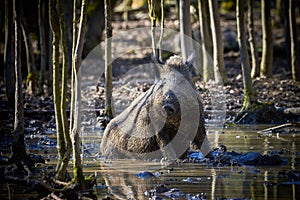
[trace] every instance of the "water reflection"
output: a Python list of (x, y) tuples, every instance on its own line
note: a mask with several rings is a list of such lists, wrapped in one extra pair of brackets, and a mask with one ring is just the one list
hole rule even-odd
[[(282, 185), (279, 183), (283, 180), (278, 180), (277, 175), (278, 171), (276, 170), (268, 169), (258, 170), (252, 167), (238, 167), (234, 169), (230, 168), (219, 169), (215, 168), (208, 168), (204, 166), (194, 165), (189, 165), (184, 167), (180, 166), (173, 166), (173, 172), (163, 174), (159, 177), (155, 177), (144, 179), (139, 178), (134, 174), (128, 172), (115, 170), (111, 171), (104, 170), (102, 177), (104, 180), (108, 190), (108, 196), (120, 199), (148, 199), (149, 197), (145, 196), (145, 192), (149, 191), (158, 185), (163, 184), (168, 188), (177, 188), (186, 195), (190, 194), (194, 195), (205, 192), (207, 199), (228, 198), (268, 199), (297, 199), (296, 191), (300, 189), (298, 185)], [(162, 194), (160, 196), (167, 199), (169, 199)]]
[[(182, 163), (164, 166), (159, 162), (143, 162), (135, 160), (104, 160), (99, 153), (99, 145), (101, 141), (101, 135), (98, 130), (85, 130), (82, 136), (82, 156), (84, 164), (84, 171), (87, 176), (96, 173), (98, 186), (94, 189), (98, 198), (101, 199), (109, 197), (113, 199), (139, 199), (137, 200), (150, 199), (144, 194), (159, 185), (164, 185), (169, 189), (176, 188), (182, 193), (175, 193), (185, 195), (173, 199), (187, 199), (198, 194), (205, 193), (206, 199), (230, 198), (249, 199), (300, 199), (300, 134), (299, 129), (265, 133), (257, 132), (269, 126), (240, 126), (228, 127), (222, 132), (216, 130), (210, 129), (208, 133), (208, 137), (213, 147), (217, 147), (222, 144), (226, 145), (228, 151), (234, 151), (242, 153), (250, 152), (267, 153), (275, 154), (287, 159), (287, 164), (283, 166), (214, 166), (203, 163)], [(55, 138), (51, 136), (39, 138), (27, 138), (27, 145), (29, 153), (33, 153), (43, 155), (47, 160), (46, 166), (55, 166), (55, 162), (57, 161), (55, 145), (52, 145)], [(5, 184), (0, 187), (0, 199), (7, 199), (12, 193), (14, 198), (28, 198), (22, 193), (17, 193), (12, 191), (12, 187), (16, 192), (18, 188), (12, 185)], [(157, 175), (147, 178), (141, 178), (135, 175), (144, 171), (147, 171)], [(172, 199), (164, 194), (159, 195), (165, 199)], [(68, 171), (72, 171), (71, 167)]]
[[(159, 162), (155, 163), (139, 162), (131, 160), (123, 160), (102, 162), (100, 170), (102, 179), (107, 187), (105, 193), (99, 194), (99, 198), (103, 198), (107, 196), (118, 199), (149, 199), (149, 196), (145, 196), (145, 192), (149, 191), (158, 185), (163, 184), (168, 188), (177, 188), (185, 194), (185, 197), (178, 197), (174, 199), (187, 199), (188, 196), (205, 193), (207, 199), (227, 198), (262, 199), (299, 199), (300, 195), (296, 192), (300, 189), (299, 181), (294, 181), (287, 175), (290, 170), (295, 170), (300, 171), (299, 164), (299, 150), (300, 136), (297, 134), (271, 134), (263, 135), (257, 132), (263, 127), (255, 127), (239, 127), (229, 128), (222, 132), (215, 132), (211, 131), (208, 136), (213, 146), (217, 146), (224, 143), (227, 147), (228, 151), (235, 151), (244, 153), (254, 151), (261, 153), (269, 153), (278, 154), (283, 157), (288, 159), (287, 165), (281, 166), (214, 166), (205, 164), (193, 163), (184, 163), (163, 167)], [(161, 175), (148, 178), (140, 178), (135, 175), (143, 171), (148, 171), (153, 173), (157, 172)], [(159, 194), (162, 198), (171, 199), (163, 194)]]

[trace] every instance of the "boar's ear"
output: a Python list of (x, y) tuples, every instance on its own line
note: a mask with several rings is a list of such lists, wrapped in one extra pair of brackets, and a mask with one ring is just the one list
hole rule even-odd
[(189, 54), (189, 55), (186, 61), (188, 63), (191, 65), (192, 65), (195, 59), (196, 55), (195, 56), (195, 52), (193, 49)]
[(193, 64), (195, 60), (196, 55), (194, 50), (192, 51), (191, 51), (185, 63), (188, 67), (190, 71), (193, 71)]

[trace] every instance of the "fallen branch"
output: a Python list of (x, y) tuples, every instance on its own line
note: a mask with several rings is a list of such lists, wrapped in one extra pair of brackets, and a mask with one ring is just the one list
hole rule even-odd
[(283, 110), (283, 114), (288, 115), (300, 116), (300, 107), (293, 107), (291, 108), (286, 108)]
[(274, 132), (279, 129), (283, 128), (292, 127), (300, 127), (300, 122), (291, 122), (289, 123), (283, 124), (272, 127), (259, 131), (257, 132), (260, 133), (267, 133)]

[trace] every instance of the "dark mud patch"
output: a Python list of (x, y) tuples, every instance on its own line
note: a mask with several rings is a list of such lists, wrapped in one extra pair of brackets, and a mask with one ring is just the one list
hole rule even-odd
[(169, 198), (174, 199), (182, 198), (192, 200), (192, 199), (195, 200), (206, 199), (206, 197), (204, 193), (194, 195), (188, 194), (186, 194), (182, 191), (176, 188), (169, 188), (164, 185), (157, 185), (152, 189), (148, 191), (145, 191), (145, 196), (149, 197), (149, 199), (154, 200)]
[(212, 164), (216, 166), (240, 166), (244, 165), (251, 166), (271, 166), (278, 165), (278, 166), (287, 164), (287, 159), (283, 158), (278, 154), (271, 154), (273, 153), (267, 154), (263, 154), (256, 152), (252, 152), (242, 153), (234, 151), (228, 152), (227, 151), (227, 147), (224, 145), (220, 145), (220, 147), (215, 149), (211, 152), (211, 154), (210, 158), (205, 158), (202, 154), (201, 152), (192, 152), (194, 151), (189, 152), (188, 158), (190, 159), (190, 162), (205, 162), (209, 164)]

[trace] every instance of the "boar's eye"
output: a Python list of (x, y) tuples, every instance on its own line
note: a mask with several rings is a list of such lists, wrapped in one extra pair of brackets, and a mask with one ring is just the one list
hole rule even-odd
[(165, 99), (168, 103), (172, 103), (176, 98), (175, 94), (170, 90), (165, 94)]

